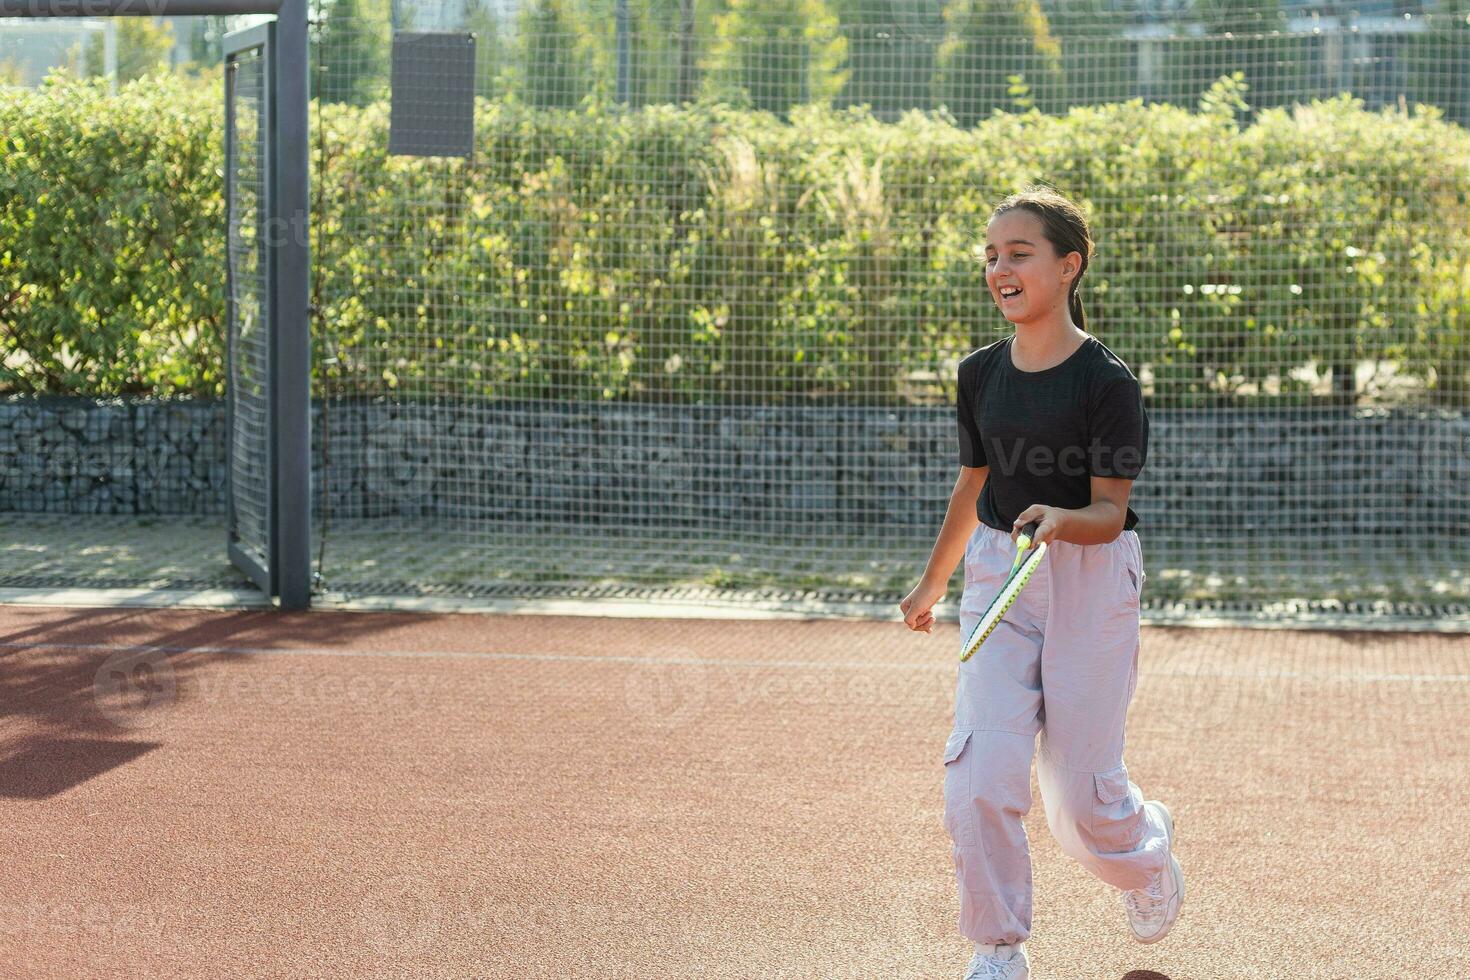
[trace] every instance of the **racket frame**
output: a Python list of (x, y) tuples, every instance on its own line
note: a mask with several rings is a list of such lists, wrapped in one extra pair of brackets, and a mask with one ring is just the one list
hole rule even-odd
[(967, 662), (998, 625), (1008, 610), (1012, 606), (1047, 550), (1047, 543), (1043, 542), (1033, 545), (1031, 535), (1035, 533), (1038, 523), (1033, 521), (1025, 527), (1017, 537), (1017, 551), (1011, 570), (1002, 586), (973, 629), (961, 650), (960, 661)]

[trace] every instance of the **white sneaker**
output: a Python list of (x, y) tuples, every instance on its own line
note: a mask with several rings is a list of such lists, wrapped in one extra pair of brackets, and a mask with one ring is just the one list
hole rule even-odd
[(1124, 892), (1122, 898), (1133, 934), (1138, 942), (1148, 944), (1157, 942), (1164, 938), (1178, 917), (1185, 892), (1184, 876), (1178, 861), (1173, 854), (1174, 831), (1172, 818), (1166, 806), (1159, 801), (1145, 801), (1144, 806), (1154, 808), (1165, 826), (1169, 848), (1169, 867), (1145, 888)]
[(986, 946), (979, 946), (967, 969), (964, 980), (1029, 980), (1029, 961), (1023, 944), (993, 944)]

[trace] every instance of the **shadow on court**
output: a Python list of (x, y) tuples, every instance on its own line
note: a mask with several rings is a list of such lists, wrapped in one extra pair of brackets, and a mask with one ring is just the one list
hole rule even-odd
[(101, 774), (134, 761), (144, 754), (159, 747), (157, 743), (147, 743), (77, 739), (42, 739), (29, 740), (11, 750), (0, 762), (0, 798), (38, 800), (55, 796)]
[(219, 692), (221, 683), (211, 686), (199, 676), (244, 661), (253, 656), (302, 645), (351, 648), (358, 638), (383, 631), (386, 617), (378, 614), (347, 616), (333, 622), (306, 614), (282, 614), (269, 611), (226, 612), (143, 609), (89, 609), (68, 611), (15, 607), (0, 629), (0, 701), (8, 718), (27, 718), (53, 732), (104, 736), (149, 729), (174, 703), (202, 690)]

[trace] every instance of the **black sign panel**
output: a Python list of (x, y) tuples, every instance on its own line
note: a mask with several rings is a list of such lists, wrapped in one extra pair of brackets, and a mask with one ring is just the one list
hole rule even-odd
[(474, 117), (475, 41), (471, 33), (395, 33), (392, 51), (392, 91), (389, 154), (417, 156), (472, 156)]

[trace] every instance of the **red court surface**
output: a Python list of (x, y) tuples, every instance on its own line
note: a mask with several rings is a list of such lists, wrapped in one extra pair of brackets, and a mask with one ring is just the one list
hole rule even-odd
[[(960, 978), (967, 959), (942, 817), (942, 751), (951, 720), (957, 626), (917, 636), (896, 622), (639, 620), (560, 617), (64, 609), (0, 606), (0, 672), (5, 708), (0, 767), (4, 844), (0, 973), (13, 978), (159, 977)], [(1157, 947), (1132, 942), (1118, 895), (1064, 857), (1049, 834), (1039, 796), (1026, 819), (1035, 864), (1036, 912), (1030, 951), (1034, 980), (1240, 980), (1244, 978), (1470, 978), (1470, 637), (1409, 634), (1147, 629), (1125, 760), (1143, 792), (1172, 806), (1189, 894), (1176, 929)]]

